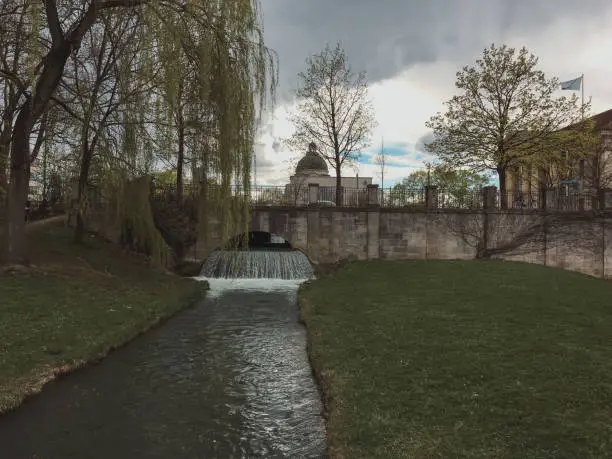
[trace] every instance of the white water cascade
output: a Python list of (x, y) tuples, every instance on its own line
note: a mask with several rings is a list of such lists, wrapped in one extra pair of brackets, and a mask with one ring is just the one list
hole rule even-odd
[(206, 260), (202, 268), (201, 277), (217, 279), (268, 279), (301, 280), (312, 278), (313, 274), (313, 269), (308, 259), (302, 252), (295, 250), (235, 250), (225, 251), (219, 250), (212, 253)]

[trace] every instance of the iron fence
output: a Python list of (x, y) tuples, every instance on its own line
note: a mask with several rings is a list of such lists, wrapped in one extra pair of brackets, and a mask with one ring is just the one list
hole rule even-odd
[(463, 209), (467, 210), (472, 209), (482, 209), (484, 206), (484, 192), (480, 189), (471, 190), (459, 189), (439, 189), (437, 192), (430, 207), (445, 209)]
[(498, 191), (495, 198), (495, 207), (499, 209), (517, 210), (524, 209), (541, 209), (543, 203), (539, 192), (520, 192), (512, 191), (503, 193)]
[(601, 209), (600, 201), (602, 198), (602, 194), (594, 191), (569, 191), (556, 188), (543, 190), (523, 192), (512, 191), (504, 193), (497, 192), (495, 207), (502, 210), (527, 210), (532, 209), (536, 210), (567, 211), (571, 212), (582, 211), (588, 211)]
[[(246, 191), (246, 197), (252, 205), (261, 206), (305, 206), (312, 204), (308, 186), (267, 186), (263, 185), (252, 187)], [(368, 196), (367, 189), (342, 188), (340, 198), (342, 207), (358, 207), (367, 205)], [(152, 186), (151, 197), (155, 200), (171, 200), (177, 197), (177, 189), (175, 185)], [(320, 187), (314, 201), (318, 204), (324, 206), (336, 206), (336, 191), (334, 187)], [(243, 187), (237, 186), (231, 186), (225, 193), (225, 197), (233, 197), (239, 199), (245, 199), (245, 191)], [(192, 197), (199, 196), (202, 192), (202, 187), (190, 184), (183, 187), (183, 197)], [(206, 191), (208, 198), (213, 199), (224, 193), (219, 185), (209, 185)]]
[[(434, 188), (427, 190), (421, 188), (409, 189), (398, 187), (381, 189), (342, 188), (340, 195), (340, 207), (365, 207), (374, 205), (384, 208), (419, 209), (476, 210), (486, 208), (492, 210), (534, 210), (565, 211), (585, 211), (601, 209), (602, 196), (606, 195), (607, 206), (612, 208), (612, 189), (607, 193), (570, 191), (561, 189), (549, 189), (524, 192), (510, 191), (502, 194), (496, 189), (440, 189)], [(261, 186), (250, 187), (246, 192), (242, 187), (233, 186), (229, 188), (229, 197), (248, 200), (253, 206), (282, 207), (290, 206), (299, 207), (315, 204), (322, 206), (337, 206), (335, 187), (320, 187), (311, 196), (308, 186)], [(176, 186), (158, 186), (152, 189), (152, 199), (176, 199)], [(183, 197), (196, 196), (202, 191), (199, 185), (184, 185)], [(207, 196), (212, 200), (221, 193), (219, 185), (211, 185), (206, 190)], [(486, 192), (493, 192), (489, 197)]]
[(425, 191), (421, 189), (391, 188), (386, 189), (379, 189), (378, 193), (380, 197), (380, 203), (381, 207), (392, 208), (424, 208), (426, 203)]

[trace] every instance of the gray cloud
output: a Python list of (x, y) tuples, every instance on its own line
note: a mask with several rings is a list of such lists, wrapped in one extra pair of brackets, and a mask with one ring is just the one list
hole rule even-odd
[(371, 82), (389, 78), (411, 66), (444, 59), (469, 63), (486, 46), (493, 42), (499, 43), (509, 34), (530, 32), (541, 28), (561, 17), (568, 16), (578, 21), (588, 20), (587, 16), (597, 16), (602, 10), (610, 6), (609, 0), (512, 0), (381, 0), (262, 0), (266, 44), (278, 52), (280, 63), (280, 77), (279, 98), (285, 100), (290, 97), (296, 74), (303, 69), (305, 58), (321, 50), (327, 42), (331, 44), (342, 41), (354, 70), (366, 69)]
[(278, 169), (278, 165), (272, 160), (260, 152), (256, 154), (255, 159), (256, 167), (256, 171), (258, 175), (268, 175)]
[(416, 141), (415, 146), (415, 150), (420, 153), (427, 153), (425, 146), (428, 142), (429, 143), (433, 142), (434, 138), (433, 132), (428, 132), (428, 133), (422, 136)]
[(265, 183), (278, 185), (286, 183), (286, 178), (293, 170), (290, 157), (283, 157), (281, 161), (268, 154), (270, 152), (266, 150), (266, 145), (261, 142), (257, 142), (254, 150), (255, 158), (255, 162), (257, 181), (260, 184)]
[(272, 148), (275, 153), (279, 153), (283, 151), (283, 147), (281, 142), (277, 139), (274, 139), (273, 143), (272, 144)]

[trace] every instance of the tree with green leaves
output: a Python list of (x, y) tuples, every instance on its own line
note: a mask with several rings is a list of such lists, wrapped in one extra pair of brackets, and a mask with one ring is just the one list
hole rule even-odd
[(506, 204), (506, 172), (514, 167), (530, 164), (536, 168), (549, 167), (551, 163), (568, 157), (563, 151), (569, 152), (570, 160), (587, 155), (593, 147), (595, 138), (592, 124), (581, 121), (589, 108), (588, 104), (581, 105), (577, 97), (556, 97), (555, 93), (559, 86), (557, 78), (548, 78), (538, 67), (538, 58), (523, 47), (519, 50), (504, 45), (500, 47), (491, 44), (473, 66), (466, 66), (457, 73), (456, 86), (460, 93), (446, 102), (446, 112), (436, 114), (426, 124), (433, 131), (434, 141), (426, 146), (429, 151), (437, 155), (442, 162), (452, 169), (466, 169), (477, 173), (489, 171), (498, 174), (503, 208)]
[(438, 196), (445, 200), (448, 204), (458, 207), (472, 207), (475, 193), (490, 182), (490, 178), (483, 174), (476, 173), (472, 171), (463, 169), (451, 169), (443, 165), (436, 165), (426, 164), (427, 168), (412, 172), (393, 188), (392, 195), (396, 202), (391, 205), (400, 205), (404, 201), (409, 202), (416, 194), (423, 199), (425, 195), (425, 187), (429, 185), (438, 187)]
[(452, 169), (439, 165), (434, 166), (429, 166), (424, 170), (417, 170), (411, 173), (401, 181), (401, 185), (409, 189), (423, 189), (428, 185), (435, 186), (442, 190), (455, 191), (470, 191), (478, 189), (487, 185), (490, 181), (488, 176), (468, 170)]
[[(248, 221), (248, 208), (229, 205), (233, 183), (248, 192), (252, 153), (257, 121), (276, 84), (275, 56), (264, 44), (258, 0), (204, 0), (200, 1), (168, 0), (51, 0), (38, 1), (24, 0), (0, 2), (1, 34), (11, 44), (22, 44), (22, 64), (14, 71), (15, 47), (7, 53), (13, 58), (0, 61), (0, 79), (10, 84), (20, 102), (8, 127), (10, 135), (10, 181), (8, 187), (8, 207), (4, 246), (4, 261), (10, 263), (27, 263), (27, 257), (24, 221), (30, 167), (33, 161), (31, 146), (33, 133), (43, 131), (45, 115), (57, 99), (59, 86), (66, 74), (66, 65), (72, 55), (79, 49), (86, 34), (108, 14), (121, 14), (140, 17), (143, 41), (152, 45), (140, 53), (145, 65), (138, 66), (144, 78), (150, 78), (151, 69), (162, 64), (175, 70), (167, 75), (179, 75), (182, 69), (173, 50), (180, 47), (189, 62), (197, 71), (198, 91), (193, 91), (201, 103), (211, 109), (212, 126), (206, 136), (215, 138), (210, 160), (221, 179), (218, 202), (222, 215), (222, 238), (229, 237), (229, 221), (240, 213), (242, 221)], [(112, 148), (116, 160), (126, 151), (129, 157), (138, 154), (146, 165), (151, 153), (143, 147), (148, 140), (142, 128), (151, 107), (151, 101), (140, 100), (124, 106), (119, 117), (122, 123), (118, 129), (106, 131), (98, 144), (100, 148)], [(145, 199), (146, 180), (141, 180), (127, 168), (113, 168), (117, 163), (106, 161), (111, 168), (105, 177), (115, 186), (118, 204), (126, 203), (126, 196)], [(162, 83), (167, 84), (167, 94), (177, 90), (176, 80), (169, 77)], [(124, 184), (135, 178), (134, 186), (144, 188), (138, 194)], [(146, 211), (147, 205), (130, 202), (131, 208)], [(153, 226), (149, 223), (134, 226), (148, 231)], [(141, 240), (151, 239), (151, 234), (137, 237)]]
[(286, 142), (292, 150), (301, 151), (313, 141), (316, 145), (319, 153), (336, 172), (336, 205), (342, 205), (341, 182), (342, 167), (347, 164), (356, 162), (361, 151), (369, 145), (369, 137), (375, 124), (372, 105), (368, 97), (368, 86), (365, 72), (353, 73), (344, 50), (338, 43), (334, 49), (327, 45), (323, 51), (307, 59), (306, 70), (298, 74), (299, 85), (296, 93), (298, 105), (295, 113), (290, 116), (290, 120), (294, 126), (295, 132)]

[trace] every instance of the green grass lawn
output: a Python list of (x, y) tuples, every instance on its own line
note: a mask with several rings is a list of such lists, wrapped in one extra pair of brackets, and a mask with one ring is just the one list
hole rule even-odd
[(59, 373), (104, 356), (109, 350), (125, 343), (160, 320), (191, 304), (202, 295), (205, 286), (191, 280), (173, 276), (151, 269), (142, 257), (128, 254), (109, 244), (94, 238), (89, 238), (85, 247), (72, 245), (70, 232), (60, 226), (36, 231), (28, 236), (33, 266), (28, 272), (15, 274), (0, 274), (0, 413), (13, 409), (29, 395), (38, 392), (44, 383)]
[(331, 276), (308, 283), (300, 292), (302, 315), (308, 329), (310, 356), (324, 389), (328, 411), (328, 434), (331, 457), (351, 458), (601, 458), (612, 458), (612, 283), (571, 272), (522, 263), (473, 261), (411, 261), (403, 262), (364, 262), (349, 264)]

